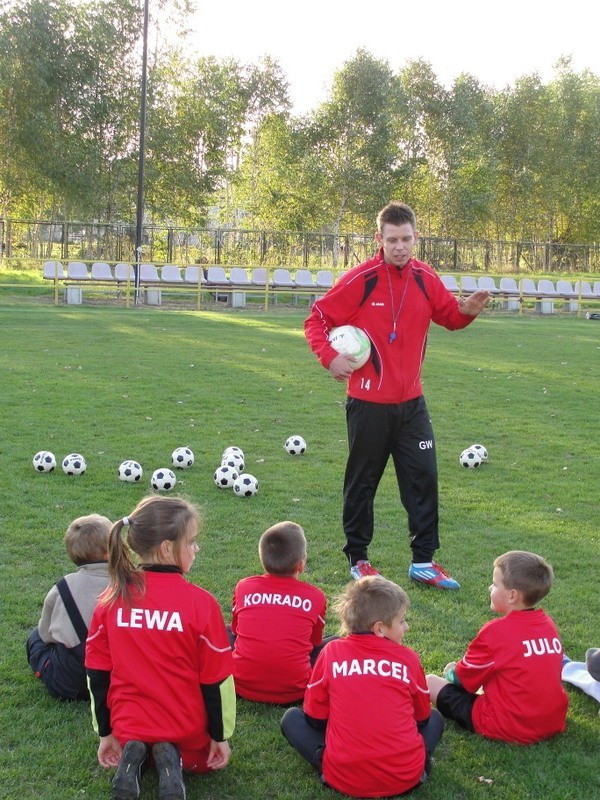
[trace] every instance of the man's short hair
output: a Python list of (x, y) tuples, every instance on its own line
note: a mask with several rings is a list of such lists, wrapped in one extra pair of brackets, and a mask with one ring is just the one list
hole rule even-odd
[(399, 226), (409, 222), (415, 232), (416, 228), (416, 217), (414, 211), (407, 204), (396, 202), (391, 202), (382, 209), (377, 216), (377, 229), (380, 234), (383, 232), (383, 225), (388, 224)]
[(102, 561), (107, 559), (109, 535), (112, 527), (112, 522), (106, 517), (96, 514), (77, 517), (68, 527), (64, 537), (64, 541), (67, 552), (72, 561), (78, 566), (84, 563), (98, 561)]
[(299, 562), (306, 560), (307, 549), (305, 535), (301, 526), (291, 521), (283, 521), (272, 526), (261, 535), (258, 548), (261, 562), (265, 571), (270, 574), (277, 575), (294, 575)]
[(368, 576), (348, 584), (345, 590), (336, 600), (333, 607), (340, 618), (344, 634), (369, 632), (375, 623), (380, 621), (389, 627), (400, 612), (408, 608), (410, 604), (408, 596), (402, 588), (393, 582), (380, 576)]
[(495, 559), (494, 566), (501, 571), (503, 583), (506, 589), (515, 589), (521, 593), (526, 604), (533, 606), (548, 594), (552, 585), (554, 574), (551, 565), (543, 558), (537, 554), (525, 551), (509, 551)]

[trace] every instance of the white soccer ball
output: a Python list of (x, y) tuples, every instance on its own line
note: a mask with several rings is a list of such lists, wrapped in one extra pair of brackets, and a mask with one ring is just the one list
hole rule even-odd
[(150, 483), (152, 488), (156, 491), (169, 491), (174, 488), (177, 482), (177, 478), (172, 470), (168, 468), (159, 468), (153, 472)]
[(467, 448), (460, 454), (459, 461), (461, 465), (466, 468), (478, 468), (482, 463), (482, 459), (479, 453), (473, 449)]
[(236, 454), (240, 456), (244, 461), (244, 454), (241, 448), (237, 446), (233, 445), (228, 447), (223, 451), (222, 458), (223, 461), (227, 457), (232, 454)]
[(289, 436), (284, 445), (285, 450), (291, 455), (301, 455), (305, 453), (307, 447), (306, 442), (300, 435)]
[(139, 482), (143, 475), (143, 471), (141, 466), (136, 460), (125, 460), (120, 465), (118, 469), (118, 476), (121, 481), (134, 483)]
[(258, 481), (253, 475), (246, 473), (238, 475), (238, 476), (233, 483), (233, 490), (236, 495), (242, 497), (249, 497), (255, 495), (258, 491), (259, 486)]
[(472, 444), (468, 449), (476, 451), (480, 456), (482, 461), (484, 462), (488, 460), (488, 452), (486, 448), (481, 444)]
[(223, 456), (221, 464), (224, 466), (226, 465), (234, 468), (238, 473), (238, 474), (243, 472), (245, 467), (244, 458), (243, 454), (233, 451), (228, 454)]
[(330, 344), (337, 352), (354, 357), (357, 362), (353, 365), (353, 369), (359, 369), (367, 362), (370, 356), (371, 348), (371, 344), (370, 340), (364, 331), (356, 326), (348, 325), (344, 325), (335, 328), (330, 332), (329, 339)]
[(67, 475), (74, 476), (83, 474), (86, 470), (86, 462), (83, 456), (77, 453), (73, 453), (66, 455), (62, 462), (62, 469)]
[(235, 480), (238, 478), (238, 472), (234, 467), (227, 465), (221, 465), (215, 470), (214, 477), (214, 482), (219, 488), (224, 489), (232, 488)]
[(32, 462), (36, 471), (44, 473), (51, 472), (56, 466), (56, 459), (53, 452), (43, 450), (36, 453)]
[(182, 446), (175, 449), (172, 454), (172, 462), (174, 467), (184, 469), (190, 468), (194, 463), (194, 455), (191, 449), (186, 446)]

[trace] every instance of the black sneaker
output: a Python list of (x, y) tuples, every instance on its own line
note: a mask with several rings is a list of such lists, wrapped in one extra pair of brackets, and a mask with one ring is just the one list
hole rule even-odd
[(182, 764), (180, 754), (176, 747), (170, 743), (162, 742), (152, 745), (152, 752), (159, 778), (158, 796), (159, 800), (185, 800), (186, 796), (185, 785), (183, 781), (182, 768)]
[(144, 742), (133, 740), (126, 743), (123, 749), (118, 767), (112, 782), (112, 792), (113, 800), (137, 800), (140, 794), (140, 780), (142, 767), (147, 757), (147, 748)]

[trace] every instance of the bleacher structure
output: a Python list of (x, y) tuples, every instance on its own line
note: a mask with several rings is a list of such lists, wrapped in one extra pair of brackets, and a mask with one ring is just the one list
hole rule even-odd
[[(67, 304), (77, 305), (83, 303), (85, 290), (116, 292), (129, 305), (137, 290), (146, 305), (162, 305), (163, 294), (182, 292), (194, 295), (198, 310), (205, 299), (222, 301), (235, 308), (245, 307), (248, 295), (259, 297), (267, 310), (270, 303), (276, 303), (280, 295), (288, 295), (295, 304), (300, 296), (307, 296), (310, 304), (330, 288), (343, 272), (324, 269), (315, 270), (299, 269), (293, 271), (283, 267), (262, 267), (248, 268), (239, 266), (166, 264), (159, 267), (149, 263), (139, 264), (139, 286), (135, 287), (135, 269), (132, 264), (121, 262), (111, 265), (106, 262), (93, 262), (90, 267), (83, 261), (72, 261), (65, 264), (59, 261), (45, 261), (42, 268), (44, 279), (53, 282), (55, 303), (59, 303), (59, 292), (64, 289), (64, 299)], [(465, 297), (479, 289), (490, 291), (493, 307), (521, 312), (528, 302), (536, 312), (544, 314), (554, 313), (559, 302), (563, 311), (580, 313), (585, 302), (600, 302), (600, 280), (592, 286), (590, 282), (541, 279), (536, 282), (526, 277), (518, 282), (511, 276), (502, 277), (497, 285), (494, 277), (463, 275), (441, 274), (441, 279), (447, 289), (457, 296)]]

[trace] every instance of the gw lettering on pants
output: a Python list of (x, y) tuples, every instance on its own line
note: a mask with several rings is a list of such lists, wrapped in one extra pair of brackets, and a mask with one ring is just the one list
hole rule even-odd
[(137, 629), (154, 629), (167, 631), (176, 630), (183, 633), (183, 626), (180, 614), (176, 611), (164, 611), (135, 608), (127, 609), (119, 608), (117, 611), (117, 627), (125, 627)]
[(433, 440), (424, 440), (419, 442), (419, 446), (420, 450), (433, 449)]
[(350, 677), (356, 675), (370, 675), (384, 677), (388, 677), (410, 683), (406, 666), (404, 664), (386, 659), (377, 660), (373, 659), (353, 659), (350, 661), (332, 662), (332, 677)]
[(554, 637), (551, 642), (546, 638), (542, 638), (530, 640), (523, 640), (524, 650), (524, 657), (527, 658), (533, 655), (558, 654), (562, 654), (562, 646), (560, 640)]
[(293, 608), (301, 608), (303, 611), (310, 612), (312, 608), (312, 604), (311, 600), (296, 595), (292, 595), (276, 593), (264, 593), (256, 592), (250, 594), (244, 595), (244, 607), (259, 605), (278, 605), (287, 606)]

